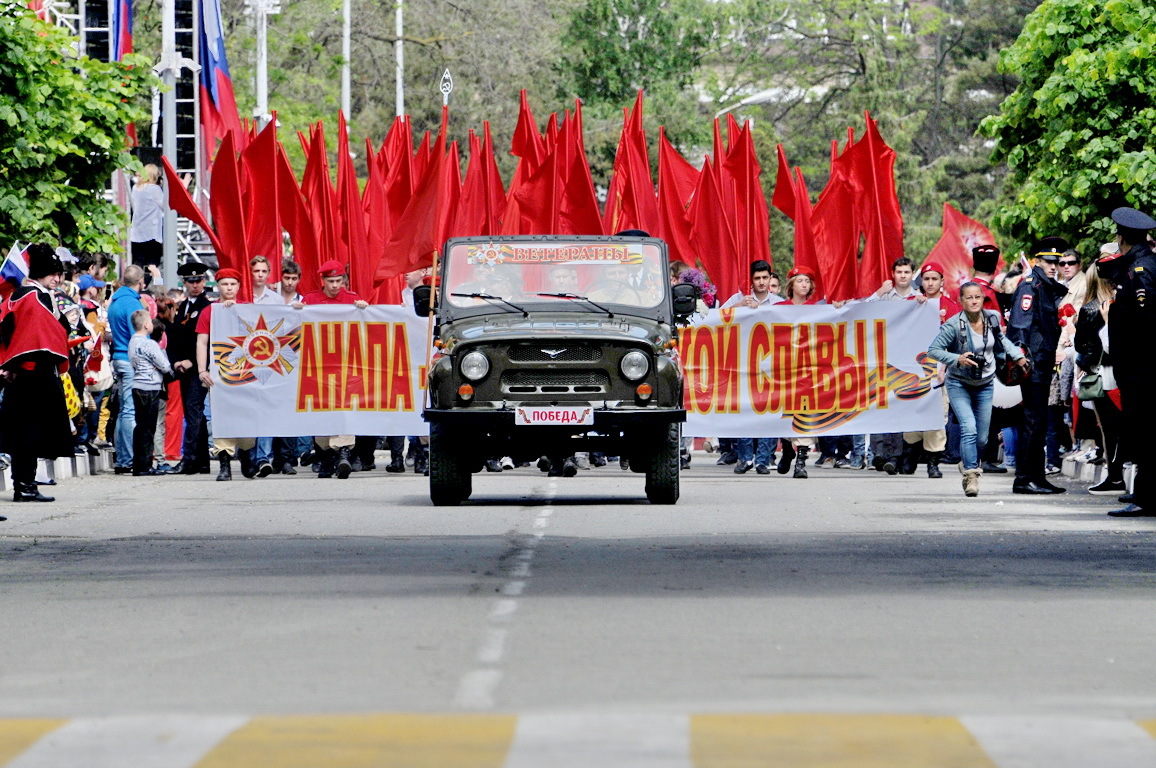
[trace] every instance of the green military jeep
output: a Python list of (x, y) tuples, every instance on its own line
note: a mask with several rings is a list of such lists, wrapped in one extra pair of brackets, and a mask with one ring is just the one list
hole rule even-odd
[(425, 419), (430, 425), (429, 464), (431, 498), (436, 505), (458, 505), (472, 494), (472, 473), (482, 469), (487, 459), (508, 455), (521, 463), (547, 457), (556, 468), (577, 451), (597, 451), (626, 458), (632, 471), (646, 474), (646, 495), (652, 503), (671, 504), (678, 500), (681, 423), (685, 421), (682, 381), (675, 344), (675, 325), (694, 311), (694, 286), (670, 286), (666, 245), (650, 237), (512, 236), (499, 239), (461, 238), (447, 242), (439, 270), (436, 301), (430, 307), (432, 290), (421, 286), (415, 292), (415, 309), (422, 317), (433, 311), (436, 353), (429, 369)]

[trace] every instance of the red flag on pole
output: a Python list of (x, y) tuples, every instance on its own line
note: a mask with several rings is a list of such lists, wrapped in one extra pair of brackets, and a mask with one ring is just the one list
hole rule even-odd
[(659, 130), (659, 174), (658, 193), (659, 223), (658, 234), (666, 241), (671, 259), (681, 261), (693, 267), (697, 267), (696, 250), (691, 241), (691, 227), (688, 211), (700, 174), (670, 143), (663, 128)]
[(276, 114), (261, 133), (241, 152), (241, 165), (245, 176), (247, 240), (250, 256), (263, 255), (270, 261), (269, 283), (279, 282), (283, 247), (282, 229), (279, 217), (277, 159)]
[(214, 230), (210, 227), (204, 214), (192, 199), (182, 181), (172, 166), (167, 157), (162, 156), (162, 162), (166, 179), (165, 187), (168, 197), (168, 206), (203, 230), (210, 240), (216, 253), (220, 253), (224, 247)]
[(212, 166), (212, 194), (210, 200), (210, 208), (223, 249), (217, 253), (220, 266), (237, 269), (242, 277), (238, 301), (251, 301), (252, 296), (248, 246), (246, 239), (247, 228), (241, 196), (240, 179), (232, 132), (225, 135)]
[(293, 249), (293, 259), (301, 269), (302, 275), (299, 284), (299, 292), (317, 290), (320, 282), (317, 273), (320, 264), (316, 234), (309, 210), (297, 182), (283, 146), (278, 143), (277, 176), (278, 206), (282, 224), (289, 233)]
[(730, 223), (725, 213), (725, 202), (719, 189), (718, 174), (708, 157), (704, 164), (694, 196), (691, 214), (691, 239), (709, 276), (718, 289), (718, 296), (729, 296), (744, 288), (744, 277), (749, 266), (744, 262)]
[(374, 280), (379, 283), (393, 276), (431, 265), (435, 253), (442, 247), (449, 224), (449, 211), (443, 200), (445, 180), (446, 148), (446, 135), (448, 124), (448, 109), (443, 106), (442, 123), (436, 142), (430, 152), (427, 166), (402, 217), (392, 234), (386, 249), (386, 256), (379, 265)]
[(833, 141), (831, 170), (828, 182), (812, 212), (812, 228), (818, 261), (823, 282), (819, 287), (830, 302), (863, 297), (859, 290), (857, 262), (859, 234), (854, 215), (854, 193), (848, 177), (847, 161), (836, 155), (837, 143)]
[[(945, 203), (943, 213), (942, 236), (926, 257), (925, 261), (935, 261), (945, 269), (943, 290), (949, 297), (956, 298), (960, 286), (971, 278), (973, 267), (972, 248), (981, 245), (995, 245), (995, 240), (991, 232), (980, 223), (964, 215), (949, 203)], [(1002, 272), (1004, 265), (1002, 256), (996, 269)]]
[(892, 262), (904, 255), (903, 238), (903, 223), (894, 178), (895, 153), (883, 140), (869, 114), (865, 112), (866, 126), (864, 137), (845, 152), (851, 164), (852, 174), (850, 178), (855, 190), (856, 214), (860, 231), (865, 235), (864, 248), (859, 270), (859, 293), (865, 296), (877, 290), (884, 281), (890, 279)]

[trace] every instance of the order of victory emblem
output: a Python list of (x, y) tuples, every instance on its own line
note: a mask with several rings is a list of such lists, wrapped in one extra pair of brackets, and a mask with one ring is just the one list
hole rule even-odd
[(281, 331), (285, 321), (280, 320), (270, 329), (263, 315), (259, 315), (256, 323), (250, 326), (244, 320), (240, 320), (244, 335), (229, 336), (225, 342), (213, 342), (213, 354), (218, 366), (222, 383), (233, 385), (241, 385), (256, 381), (263, 383), (275, 375), (285, 375), (293, 370), (299, 358), (300, 336), (300, 326), (286, 332)]

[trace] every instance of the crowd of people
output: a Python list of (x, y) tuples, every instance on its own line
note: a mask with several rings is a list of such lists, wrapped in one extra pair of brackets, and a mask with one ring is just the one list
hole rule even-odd
[[(1153, 414), (1139, 390), (1148, 366), (1140, 340), (1152, 325), (1149, 292), (1156, 265), (1148, 235), (1156, 220), (1127, 207), (1113, 213), (1118, 235), (1089, 265), (1059, 236), (1038, 240), (1022, 263), (998, 275), (999, 249), (982, 245), (973, 250), (974, 274), (953, 297), (944, 293), (944, 268), (932, 261), (895, 260), (890, 278), (861, 302), (914, 300), (938, 304), (941, 327), (927, 354), (938, 362), (945, 417), (944, 428), (920, 432), (789, 439), (743, 438), (717, 440), (720, 464), (733, 464), (735, 473), (786, 474), (805, 480), (809, 455), (818, 466), (911, 475), (924, 463), (930, 479), (942, 478), (941, 464), (959, 464), (964, 494), (977, 496), (981, 474), (1015, 472), (1013, 493), (1054, 494), (1066, 490), (1050, 481), (1068, 451), (1105, 466), (1105, 477), (1090, 493), (1119, 496), (1130, 505), (1109, 515), (1156, 515), (1156, 503), (1139, 470), (1132, 494), (1126, 494), (1124, 467), (1129, 462), (1140, 470), (1148, 464), (1146, 429)], [(87, 256), (67, 265), (50, 246), (36, 244), (27, 248), (29, 278), (0, 308), (0, 448), (11, 463), (15, 501), (52, 501), (36, 482), (36, 460), (115, 447), (114, 472), (133, 475), (210, 474), (216, 457), (218, 481), (231, 481), (234, 460), (244, 478), (260, 478), (309, 466), (322, 478), (348, 478), (352, 472), (375, 469), (375, 450), (389, 450), (388, 472), (428, 473), (426, 439), (415, 436), (211, 437), (209, 327), (213, 306), (236, 303), (242, 275), (226, 267), (215, 272), (218, 303), (208, 299), (206, 265), (192, 260), (179, 267), (180, 287), (164, 287), (151, 245), (111, 283), (109, 259)], [(333, 260), (321, 266), (322, 290), (299, 294), (300, 267), (286, 258), (273, 285), (269, 260), (258, 254), (249, 263), (254, 304), (367, 304), (347, 288), (344, 265)], [(750, 264), (750, 292), (738, 292), (721, 303), (722, 307), (823, 304), (817, 276), (801, 266), (788, 271), (785, 286), (766, 260)], [(698, 286), (701, 311), (719, 304), (715, 289), (702, 271), (676, 262), (670, 280)], [(541, 470), (565, 476), (608, 463), (605, 456), (579, 454), (563, 462), (539, 461)], [(484, 466), (495, 473), (514, 466), (508, 457), (492, 457)], [(424, 276), (416, 272), (407, 278), (411, 290)], [(688, 437), (681, 462), (691, 463)]]

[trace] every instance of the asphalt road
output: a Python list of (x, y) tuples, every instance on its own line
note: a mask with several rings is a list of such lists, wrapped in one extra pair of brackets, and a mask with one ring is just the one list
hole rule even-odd
[[(541, 765), (552, 750), (582, 756), (583, 732), (594, 733), (602, 757), (573, 765), (764, 765), (703, 757), (715, 746), (774, 731), (783, 718), (841, 717), (837, 741), (854, 740), (856, 718), (871, 718), (873, 739), (891, 716), (958, 728), (991, 766), (1035, 765), (1015, 752), (1027, 742), (1054, 767), (1086, 747), (1101, 766), (1156, 766), (1156, 521), (1108, 519), (1115, 501), (1088, 496), (1078, 485), (1061, 497), (1012, 496), (1010, 477), (984, 476), (979, 498), (965, 499), (953, 467), (942, 480), (827, 469), (812, 470), (810, 480), (735, 474), (701, 454), (682, 478), (682, 499), (673, 508), (646, 504), (641, 476), (606, 467), (555, 480), (533, 469), (475, 476), (473, 498), (461, 508), (433, 508), (423, 476), (359, 473), (344, 481), (302, 475), (217, 483), (211, 476), (136, 478), (107, 475), (71, 480), (58, 487), (56, 504), (0, 504), (10, 519), (0, 527), (0, 766), (53, 765), (52, 734), (92, 766), (127, 765), (112, 724), (132, 724), (138, 736), (155, 717), (190, 718), (204, 742), (185, 762), (138, 762), (134, 765), (345, 765), (324, 751), (320, 762), (230, 762), (209, 748), (266, 716), (286, 733), (330, 731), (293, 717), (426, 716), (493, 714), (499, 736), (488, 764), (475, 743), (470, 764)], [(93, 727), (111, 747), (107, 764), (92, 756)], [(848, 763), (788, 759), (787, 765), (875, 765), (860, 754)], [(688, 756), (664, 760), (663, 744), (685, 742)], [(908, 765), (887, 747), (888, 765)], [(428, 765), (459, 765), (442, 754)]]

